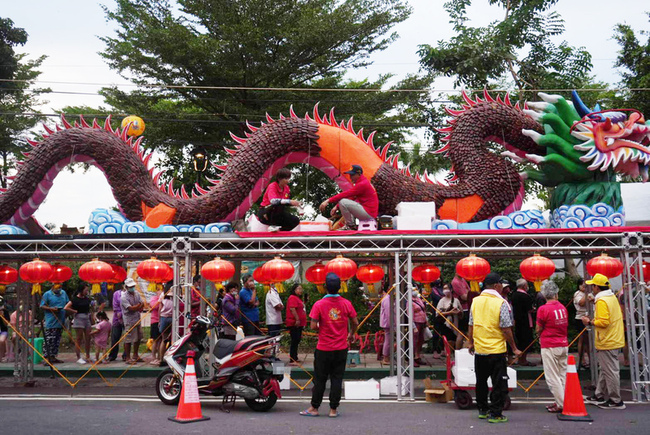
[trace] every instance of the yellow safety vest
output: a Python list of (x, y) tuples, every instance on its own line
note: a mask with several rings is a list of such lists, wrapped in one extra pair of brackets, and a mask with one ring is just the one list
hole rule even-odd
[(500, 319), (501, 305), (506, 301), (493, 295), (483, 293), (474, 299), (472, 303), (471, 309), (473, 320), (473, 335), (475, 352), (479, 354), (499, 354), (506, 353), (506, 344), (504, 335), (500, 327)]
[(610, 296), (604, 296), (598, 299), (595, 306), (597, 318), (609, 318), (609, 325), (605, 327), (595, 327), (595, 347), (599, 350), (610, 350), (624, 348), (625, 342), (623, 320), (622, 311), (616, 296), (612, 295)]

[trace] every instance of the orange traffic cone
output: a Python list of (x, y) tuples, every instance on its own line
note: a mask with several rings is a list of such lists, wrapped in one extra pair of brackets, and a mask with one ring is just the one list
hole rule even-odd
[(186, 369), (183, 381), (181, 395), (176, 417), (170, 417), (167, 419), (180, 423), (188, 423), (207, 420), (211, 418), (202, 416), (196, 374), (193, 359), (195, 355), (195, 351), (188, 351)]
[(568, 421), (577, 421), (592, 422), (593, 420), (587, 413), (583, 398), (577, 371), (575, 364), (575, 360), (574, 356), (570, 355), (568, 357), (565, 393), (563, 411), (557, 415), (558, 419)]

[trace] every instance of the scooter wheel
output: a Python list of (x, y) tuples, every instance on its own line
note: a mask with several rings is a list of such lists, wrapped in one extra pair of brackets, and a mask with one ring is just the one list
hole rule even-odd
[(255, 399), (245, 399), (246, 403), (250, 409), (256, 412), (266, 412), (273, 408), (276, 403), (278, 398), (277, 398), (276, 394), (272, 392), (266, 397), (259, 397)]
[(162, 402), (167, 405), (177, 405), (179, 402), (182, 389), (182, 382), (174, 373), (171, 369), (167, 368), (156, 378), (156, 391), (157, 395)]

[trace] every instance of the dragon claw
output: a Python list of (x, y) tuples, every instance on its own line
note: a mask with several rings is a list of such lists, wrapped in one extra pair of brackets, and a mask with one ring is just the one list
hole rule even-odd
[(559, 95), (554, 95), (548, 94), (541, 92), (537, 93), (545, 102), (553, 104), (558, 103), (562, 98), (564, 98)]
[(524, 113), (532, 118), (537, 121), (543, 116), (543, 115), (538, 112), (534, 110), (532, 110), (524, 109), (523, 112)]
[(544, 158), (545, 157), (534, 154), (525, 154), (526, 159), (527, 159), (531, 162), (536, 163), (534, 164), (539, 164), (543, 162), (544, 162)]
[(539, 144), (543, 136), (539, 133), (533, 130), (527, 129), (522, 129), (522, 134), (526, 136), (531, 138), (535, 143)]

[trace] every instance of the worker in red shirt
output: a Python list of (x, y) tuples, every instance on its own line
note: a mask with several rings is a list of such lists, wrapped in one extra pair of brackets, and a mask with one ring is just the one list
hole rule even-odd
[[(349, 175), (351, 180), (354, 185), (351, 189), (342, 192), (324, 201), (319, 208), (322, 213), (329, 204), (336, 204), (344, 219), (347, 227), (351, 229), (356, 228), (356, 220), (362, 221), (375, 220), (378, 214), (378, 197), (375, 189), (367, 178), (363, 174), (363, 168), (359, 165), (352, 165), (351, 170), (344, 172)], [(333, 209), (332, 214), (335, 214)]]
[(325, 286), (328, 294), (313, 305), (310, 314), (311, 321), (310, 326), (312, 330), (318, 331), (318, 340), (314, 360), (314, 386), (312, 390), (311, 406), (307, 410), (300, 412), (301, 415), (312, 417), (319, 415), (318, 409), (321, 405), (328, 377), (330, 381), (330, 393), (329, 398), (330, 404), (329, 417), (338, 417), (338, 408), (341, 398), (343, 378), (345, 371), (349, 343), (354, 336), (359, 324), (356, 312), (351, 302), (339, 295), (340, 279), (336, 274), (329, 272), (326, 277)]

